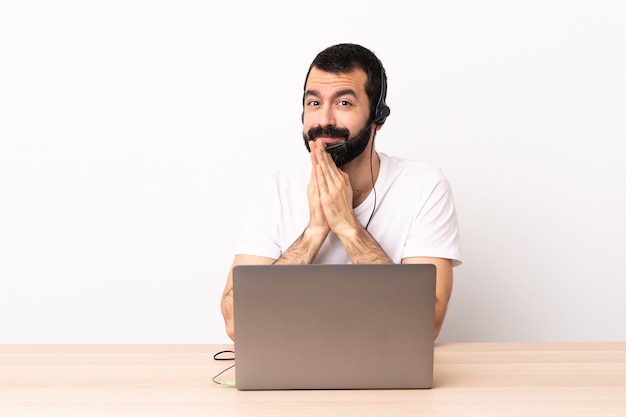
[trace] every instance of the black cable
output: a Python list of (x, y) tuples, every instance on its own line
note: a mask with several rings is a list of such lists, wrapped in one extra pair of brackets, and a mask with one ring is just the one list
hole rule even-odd
[[(223, 361), (233, 360), (235, 359), (234, 354), (236, 353), (232, 350), (224, 350), (214, 354), (213, 358), (214, 360)], [(220, 355), (226, 354), (228, 354), (226, 353), (234, 355), (231, 357), (220, 357)]]
[[(219, 361), (226, 361), (235, 360), (235, 355), (234, 357), (235, 352), (231, 350), (226, 350), (215, 353), (213, 356), (213, 359)], [(226, 386), (230, 387), (235, 386), (235, 381), (224, 382), (220, 382), (216, 380), (219, 376), (223, 374), (227, 371), (235, 367), (234, 363), (220, 372), (214, 376), (213, 375), (212, 381), (217, 384), (222, 386)], [(228, 356), (224, 357), (220, 356), (225, 354), (231, 354), (234, 356)]]
[(366, 224), (365, 229), (366, 230), (367, 230), (375, 211), (377, 202), (377, 196), (373, 172), (373, 155), (374, 141), (376, 134), (376, 130), (373, 137), (372, 138), (372, 145), (370, 149), (370, 171), (372, 184), (374, 195), (374, 205), (370, 216)]

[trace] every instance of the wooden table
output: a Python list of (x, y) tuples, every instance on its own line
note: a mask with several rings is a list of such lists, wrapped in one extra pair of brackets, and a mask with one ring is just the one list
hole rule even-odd
[[(213, 354), (233, 345), (0, 345), (0, 417), (38, 416), (81, 417), (106, 416), (297, 416), (373, 416), (377, 417), (400, 416), (525, 416), (557, 416), (576, 417), (626, 416), (626, 343), (476, 343), (438, 344), (435, 350), (434, 387), (429, 390), (243, 391), (215, 384), (211, 378), (232, 363), (213, 361)], [(221, 380), (234, 379), (234, 372), (228, 371)]]

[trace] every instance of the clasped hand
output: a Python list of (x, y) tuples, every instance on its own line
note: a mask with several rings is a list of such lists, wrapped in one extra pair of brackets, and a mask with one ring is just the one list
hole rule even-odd
[(358, 223), (353, 213), (353, 191), (348, 174), (337, 168), (330, 154), (326, 152), (324, 142), (310, 141), (312, 170), (307, 190), (310, 212), (310, 219), (309, 228), (323, 234), (327, 234), (332, 231), (339, 236), (353, 229)]

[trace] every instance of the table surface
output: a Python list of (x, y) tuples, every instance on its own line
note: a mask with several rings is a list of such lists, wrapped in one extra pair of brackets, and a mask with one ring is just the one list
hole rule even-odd
[[(213, 360), (213, 354), (221, 350), (232, 349), (232, 345), (0, 345), (0, 416), (152, 416), (377, 416), (548, 416), (587, 417), (626, 416), (626, 342), (591, 343), (463, 343), (437, 344), (435, 348), (434, 388), (426, 390), (332, 390), (242, 391), (214, 383), (211, 378), (233, 363)], [(220, 380), (234, 380), (234, 370), (228, 370)]]

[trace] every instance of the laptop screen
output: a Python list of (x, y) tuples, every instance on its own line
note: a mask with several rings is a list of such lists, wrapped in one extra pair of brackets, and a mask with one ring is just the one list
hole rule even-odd
[(434, 265), (426, 264), (377, 265), (244, 265), (233, 268), (236, 368), (236, 386), (240, 389), (349, 389), (428, 388), (432, 387), (436, 271)]

